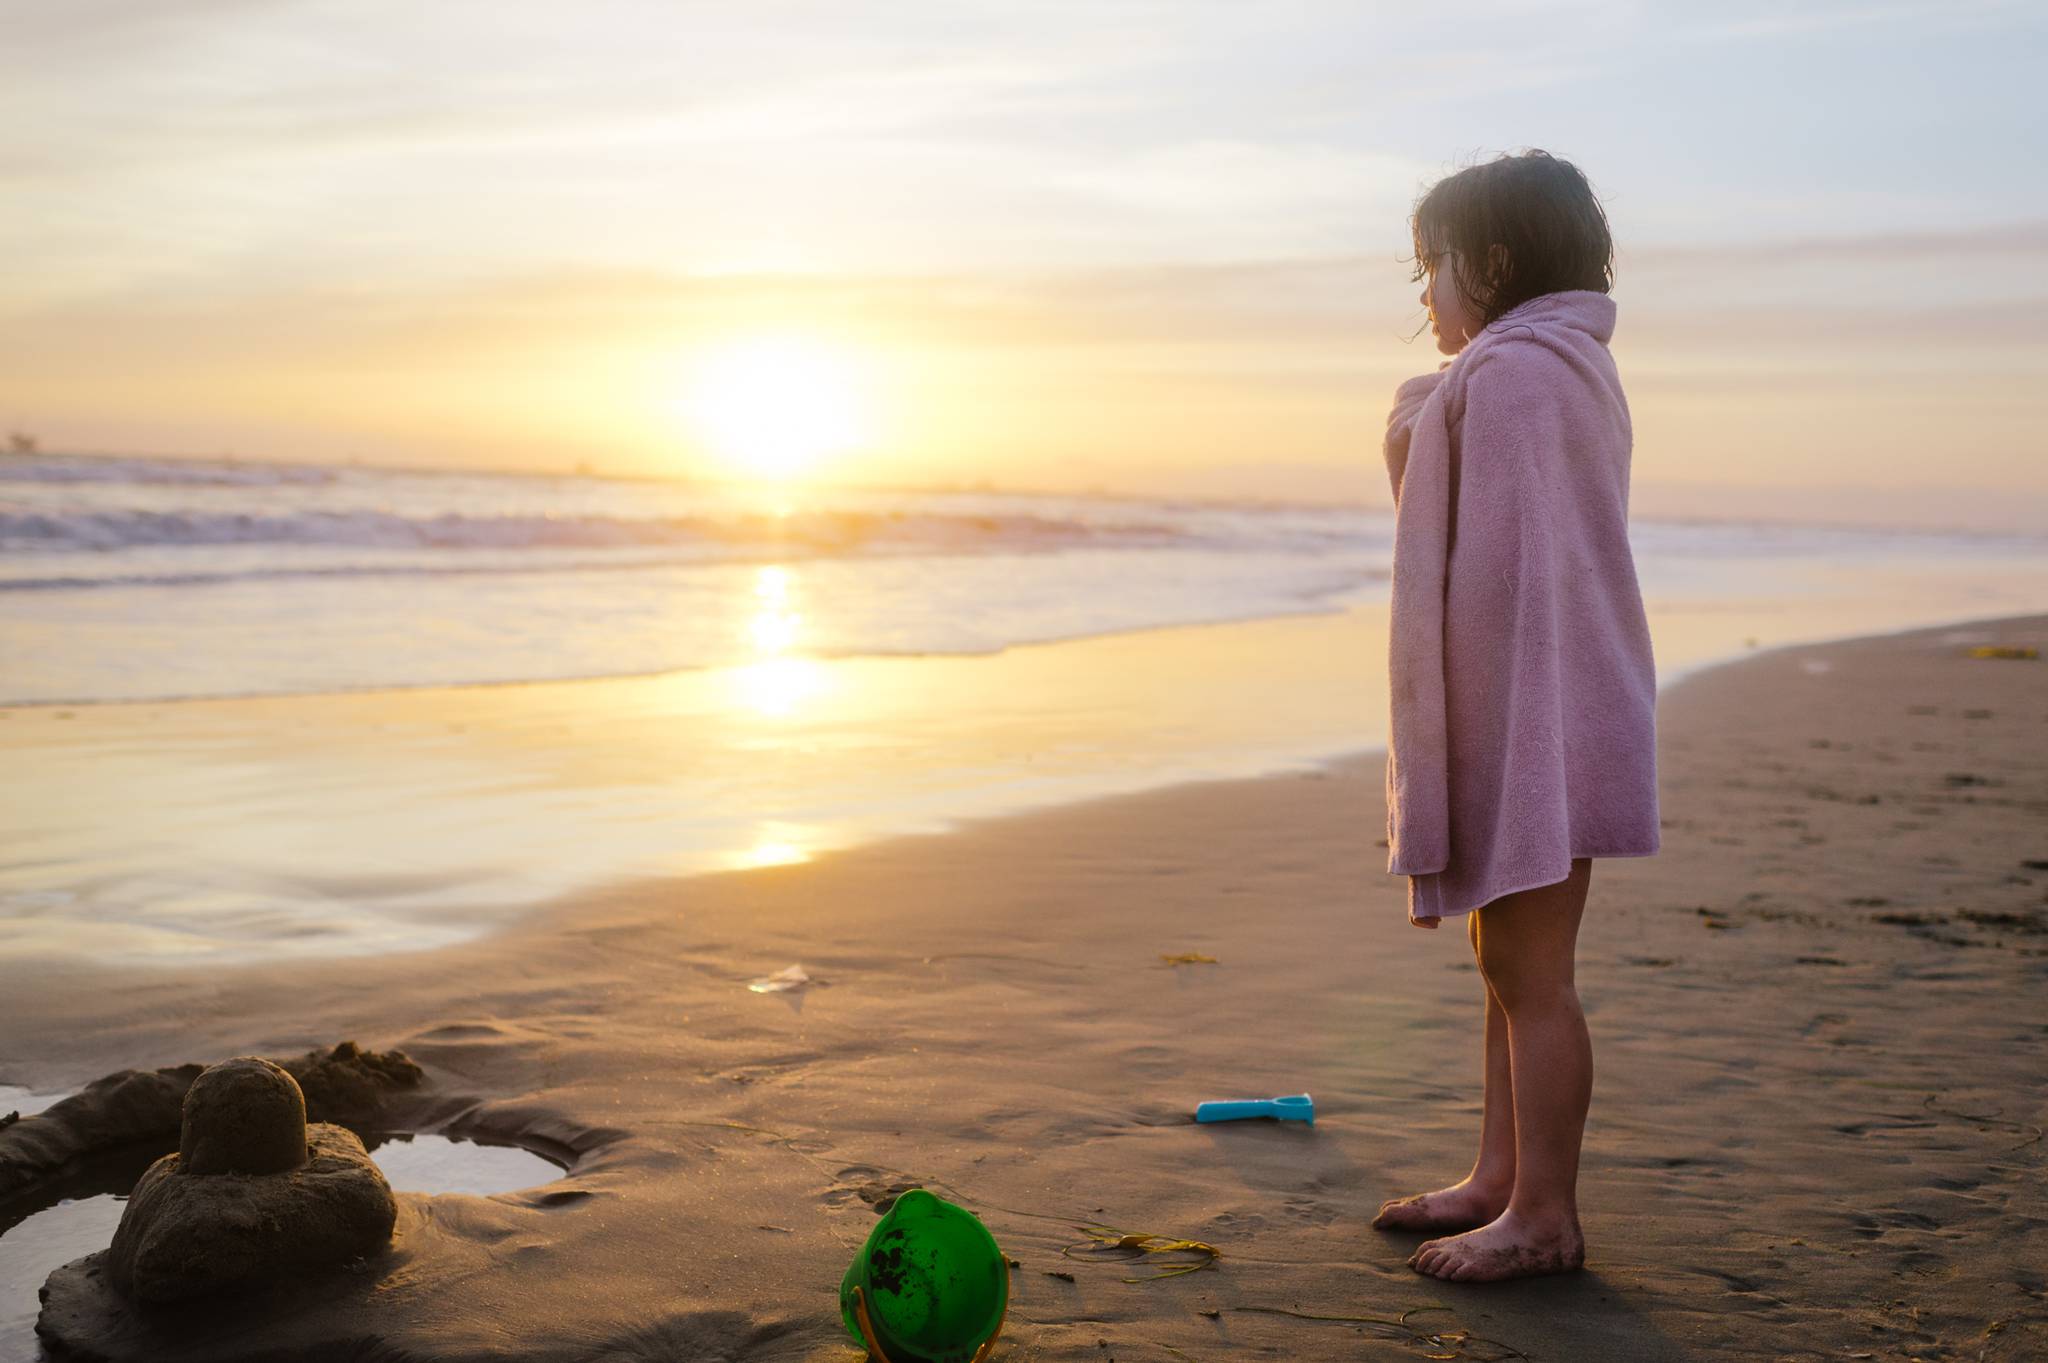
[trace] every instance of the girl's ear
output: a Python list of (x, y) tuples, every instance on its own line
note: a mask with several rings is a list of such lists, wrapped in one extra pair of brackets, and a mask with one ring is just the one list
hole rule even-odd
[(1504, 279), (1509, 262), (1508, 248), (1503, 244), (1495, 243), (1488, 247), (1487, 267), (1489, 279), (1496, 281)]

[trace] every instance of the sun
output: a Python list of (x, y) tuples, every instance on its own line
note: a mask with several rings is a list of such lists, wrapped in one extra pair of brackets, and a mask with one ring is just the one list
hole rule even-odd
[(696, 434), (717, 457), (749, 477), (784, 481), (805, 474), (822, 459), (856, 448), (868, 438), (869, 412), (859, 364), (851, 352), (830, 342), (802, 335), (759, 335), (732, 340), (707, 351), (694, 363), (684, 412)]

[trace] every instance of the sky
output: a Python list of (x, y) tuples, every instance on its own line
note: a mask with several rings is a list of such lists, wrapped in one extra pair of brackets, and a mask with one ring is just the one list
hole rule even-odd
[[(1411, 272), (1408, 214), (1434, 180), (1496, 154), (1539, 147), (1580, 165), (1601, 197), (1617, 240), (1615, 353), (1635, 419), (1634, 511), (2048, 528), (2048, 122), (2038, 115), (2048, 7), (2019, 3), (1375, 3), (1368, 0), (794, 3), (291, 0), (1, 0), (0, 118), (12, 132), (0, 151), (0, 419), (58, 449), (721, 478), (743, 472), (700, 420), (704, 377), (758, 338), (792, 338), (829, 356), (860, 411), (812, 476), (868, 486), (970, 486), (1388, 503), (1378, 441), (1396, 384), (1440, 364)], [(817, 400), (800, 366), (771, 405)]]

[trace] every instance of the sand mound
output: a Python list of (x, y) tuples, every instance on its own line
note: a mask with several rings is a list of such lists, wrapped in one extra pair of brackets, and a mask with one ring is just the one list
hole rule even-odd
[[(123, 1070), (103, 1077), (39, 1115), (18, 1119), (0, 1128), (0, 1199), (19, 1193), (75, 1160), (136, 1144), (157, 1143), (167, 1149), (179, 1143), (186, 1093), (207, 1066), (194, 1063), (148, 1071)], [(422, 1071), (401, 1052), (376, 1053), (362, 1050), (354, 1041), (344, 1041), (330, 1049), (275, 1062), (299, 1083), (309, 1120), (356, 1125), (372, 1120), (392, 1094), (418, 1086)]]

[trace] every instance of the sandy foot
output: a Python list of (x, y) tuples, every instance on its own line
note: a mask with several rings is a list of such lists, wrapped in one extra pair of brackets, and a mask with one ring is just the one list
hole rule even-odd
[(1503, 1213), (1509, 1199), (1508, 1192), (1494, 1192), (1467, 1179), (1448, 1188), (1388, 1201), (1381, 1206), (1372, 1224), (1375, 1230), (1412, 1231), (1462, 1231), (1486, 1225)]
[(1554, 1220), (1525, 1219), (1506, 1211), (1494, 1221), (1464, 1234), (1425, 1242), (1411, 1257), (1408, 1263), (1420, 1273), (1449, 1281), (1484, 1282), (1576, 1270), (1584, 1265), (1584, 1241), (1576, 1219), (1569, 1216)]

